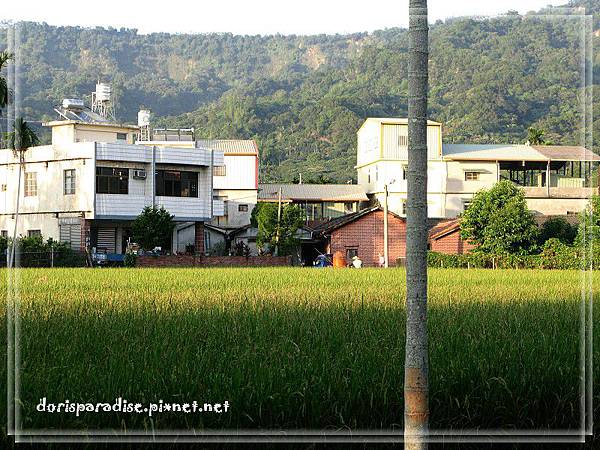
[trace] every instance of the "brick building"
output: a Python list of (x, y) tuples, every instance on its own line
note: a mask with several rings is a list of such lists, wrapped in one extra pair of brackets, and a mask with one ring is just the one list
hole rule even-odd
[(430, 229), (429, 236), (430, 246), (430, 250), (435, 252), (447, 254), (464, 254), (469, 252), (476, 246), (460, 238), (460, 221), (456, 218), (455, 220), (445, 221), (439, 223)]
[[(315, 228), (313, 235), (321, 237), (325, 242), (325, 253), (335, 254), (340, 251), (348, 263), (354, 255), (359, 256), (365, 267), (377, 266), (379, 261), (379, 254), (383, 255), (384, 213), (380, 207), (373, 207), (329, 221)], [(388, 212), (388, 240), (389, 260), (392, 266), (398, 258), (404, 258), (406, 249), (406, 220), (395, 213)]]

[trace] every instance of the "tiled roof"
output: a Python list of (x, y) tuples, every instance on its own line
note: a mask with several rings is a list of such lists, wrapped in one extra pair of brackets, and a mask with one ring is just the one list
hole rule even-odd
[(429, 233), (429, 239), (436, 239), (445, 235), (453, 231), (460, 229), (460, 219), (452, 219), (454, 220), (442, 221), (430, 228)]
[(573, 160), (577, 161), (581, 160), (588, 161), (600, 161), (600, 156), (582, 146), (531, 146), (537, 151), (551, 160)]
[(258, 148), (256, 142), (253, 140), (224, 140), (204, 139), (196, 140), (198, 147), (203, 147), (219, 151), (223, 151), (225, 155), (230, 154), (241, 154), (258, 155)]
[(282, 201), (338, 201), (342, 202), (363, 201), (368, 200), (364, 187), (359, 185), (347, 184), (259, 184), (258, 200), (267, 201), (277, 201), (280, 188)]

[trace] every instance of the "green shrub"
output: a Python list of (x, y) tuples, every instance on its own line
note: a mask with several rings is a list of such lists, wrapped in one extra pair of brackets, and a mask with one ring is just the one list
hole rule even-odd
[[(450, 255), (434, 252), (428, 252), (428, 263), (429, 267), (446, 268), (488, 268), (511, 269), (578, 269), (583, 268), (582, 252), (576, 247), (568, 246), (556, 238), (551, 238), (545, 244), (540, 254), (534, 255), (524, 255), (510, 254), (494, 255), (476, 252), (462, 255), (454, 254)], [(592, 257), (593, 268), (600, 268), (600, 251), (594, 251)]]
[(129, 252), (125, 254), (124, 261), (124, 266), (127, 267), (135, 267), (137, 262), (137, 256), (135, 253)]

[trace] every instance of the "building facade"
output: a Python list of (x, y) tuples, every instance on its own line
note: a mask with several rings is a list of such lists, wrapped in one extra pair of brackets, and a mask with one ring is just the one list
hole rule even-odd
[(310, 225), (326, 221), (359, 211), (368, 202), (368, 198), (363, 187), (359, 185), (345, 184), (259, 184), (258, 201), (263, 202), (289, 204), (293, 204), (302, 208), (306, 215), (306, 224)]
[[(70, 242), (72, 247), (79, 249), (87, 248), (100, 253), (123, 253), (131, 234), (131, 223), (145, 206), (163, 206), (173, 215), (176, 223), (194, 223), (194, 239), (190, 242), (179, 242), (177, 228), (173, 234), (170, 252), (192, 244), (198, 252), (203, 250), (203, 223), (211, 221), (215, 215), (223, 214), (223, 203), (212, 199), (212, 167), (223, 164), (223, 153), (200, 147), (193, 142), (183, 146), (168, 142), (145, 142), (141, 145), (135, 143), (138, 127), (103, 123), (90, 123), (68, 120), (44, 123), (52, 129), (52, 144), (30, 148), (26, 151), (21, 190), (20, 216), (17, 233), (23, 236), (41, 235), (46, 238)], [(4, 234), (12, 233), (15, 221), (17, 182), (20, 164), (11, 149), (0, 150), (0, 230)]]
[(222, 152), (224, 156), (222, 165), (215, 165), (213, 169), (213, 194), (215, 199), (224, 203), (224, 214), (215, 216), (210, 224), (229, 230), (245, 226), (250, 224), (250, 216), (257, 202), (259, 156), (257, 143), (253, 140), (212, 140), (204, 139), (196, 141), (198, 146), (210, 149), (216, 152)]
[[(488, 189), (501, 180), (509, 180), (523, 188), (529, 209), (540, 215), (562, 215), (583, 210), (590, 196), (598, 191), (592, 178), (600, 160), (596, 154), (582, 147), (570, 146), (490, 145), (442, 144), (442, 124), (429, 120), (427, 137), (428, 147), (428, 212), (430, 218), (455, 218), (467, 208), (475, 193), (482, 189)], [(357, 168), (358, 183), (364, 187), (369, 197), (383, 205), (387, 186), (389, 209), (402, 216), (406, 213), (408, 155), (408, 123), (406, 119), (386, 119), (368, 118), (357, 132)]]

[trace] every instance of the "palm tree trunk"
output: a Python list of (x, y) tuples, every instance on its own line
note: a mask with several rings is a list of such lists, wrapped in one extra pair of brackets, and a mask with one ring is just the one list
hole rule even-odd
[(11, 245), (10, 257), (7, 265), (10, 269), (15, 267), (16, 248), (17, 242), (17, 235), (19, 215), (20, 203), (21, 174), (24, 170), (24, 155), (22, 151), (19, 151), (19, 168), (18, 179), (17, 192), (15, 214), (15, 222), (14, 226), (13, 237)]
[(406, 302), (406, 347), (405, 354), (404, 413), (405, 449), (426, 449), (429, 416), (428, 395), (428, 349), (427, 326), (427, 128), (428, 52), (428, 33), (427, 0), (410, 0), (409, 11), (409, 59), (408, 90), (409, 94), (408, 117), (408, 160), (407, 231), (406, 254), (407, 267), (406, 272), (407, 293)]

